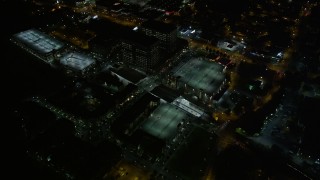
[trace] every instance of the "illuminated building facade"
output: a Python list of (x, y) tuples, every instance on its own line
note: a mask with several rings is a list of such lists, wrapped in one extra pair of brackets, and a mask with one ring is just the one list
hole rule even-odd
[(121, 42), (121, 48), (120, 59), (125, 63), (133, 65), (139, 67), (143, 69), (150, 69), (154, 67), (159, 61), (160, 60), (159, 55), (159, 44), (160, 42), (156, 38), (150, 37), (137, 33), (133, 33), (131, 34), (126, 36)]
[(140, 26), (142, 32), (143, 32), (148, 36), (152, 36), (160, 40), (160, 45), (161, 49), (171, 52), (175, 50), (177, 45), (177, 27), (174, 25), (165, 23), (158, 21), (150, 20), (143, 23), (142, 22), (141, 28)]

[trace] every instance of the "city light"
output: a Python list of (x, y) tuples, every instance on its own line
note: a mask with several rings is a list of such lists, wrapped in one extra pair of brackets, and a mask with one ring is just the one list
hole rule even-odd
[[(3, 41), (3, 65), (8, 82), (2, 85), (8, 100), (3, 102), (9, 115), (3, 121), (12, 121), (17, 127), (11, 131), (19, 134), (11, 141), (18, 144), (22, 152), (11, 157), (19, 157), (21, 166), (14, 167), (14, 172), (22, 172), (23, 167), (28, 173), (11, 173), (12, 179), (47, 179), (59, 177), (63, 179), (266, 179), (317, 179), (320, 175), (319, 132), (317, 122), (320, 92), (319, 80), (320, 74), (319, 47), (320, 33), (319, 20), (320, 4), (315, 1), (270, 0), (264, 1), (245, 0), (240, 2), (228, 0), (219, 1), (161, 0), (105, 0), (65, 1), (28, 0), (23, 2), (12, 0), (2, 2), (2, 7), (12, 14), (5, 19), (15, 26), (6, 26), (3, 35), (9, 41)], [(34, 167), (41, 168), (41, 175)], [(48, 168), (51, 173), (45, 174)], [(24, 176), (19, 178), (14, 175)]]

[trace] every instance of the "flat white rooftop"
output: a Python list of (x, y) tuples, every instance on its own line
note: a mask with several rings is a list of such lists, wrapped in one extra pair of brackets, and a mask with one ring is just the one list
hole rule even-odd
[(174, 76), (176, 77), (180, 76), (180, 80), (183, 82), (196, 89), (202, 89), (204, 92), (209, 93), (213, 93), (217, 91), (225, 78), (225, 74), (223, 72), (223, 66), (217, 63), (208, 61), (208, 59), (202, 58), (193, 58), (186, 63), (182, 66), (177, 69), (174, 70)]
[(48, 53), (54, 51), (52, 50), (57, 50), (63, 47), (64, 45), (65, 44), (61, 42), (46, 34), (35, 29), (31, 29), (15, 34), (14, 36), (17, 40), (25, 44), (29, 47), (39, 52), (40, 53)]
[(142, 129), (148, 133), (163, 140), (171, 138), (174, 136), (176, 132), (178, 127), (177, 127), (180, 122), (187, 118), (187, 113), (185, 112), (181, 109), (174, 105), (165, 103), (163, 104), (162, 104), (156, 109), (153, 112), (148, 118), (142, 126)]
[(191, 114), (197, 117), (199, 117), (205, 113), (202, 110), (192, 103), (180, 96), (181, 97), (179, 97), (172, 102), (172, 104), (176, 105), (177, 106)]
[(76, 70), (80, 70), (81, 71), (85, 69), (95, 62), (96, 61), (92, 58), (86, 55), (76, 52), (69, 52), (60, 58), (60, 62), (64, 65), (68, 66)]

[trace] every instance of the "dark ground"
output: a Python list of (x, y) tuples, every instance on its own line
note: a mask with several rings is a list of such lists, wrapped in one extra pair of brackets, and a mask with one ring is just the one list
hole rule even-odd
[(19, 0), (0, 0), (1, 26), (1, 55), (2, 69), (1, 84), (2, 95), (1, 99), (2, 107), (2, 126), (3, 140), (1, 145), (2, 149), (2, 156), (5, 160), (4, 164), (5, 168), (3, 177), (7, 177), (7, 179), (16, 179), (20, 178), (29, 179), (60, 179), (45, 168), (40, 166), (25, 155), (23, 135), (22, 129), (20, 128), (19, 121), (14, 115), (14, 110), (17, 106), (25, 97), (29, 97), (35, 94), (40, 94), (61, 83), (59, 75), (48, 66), (35, 59), (12, 44), (9, 39), (13, 34), (30, 28), (34, 22), (30, 21), (30, 17), (26, 13), (28, 9), (19, 3)]

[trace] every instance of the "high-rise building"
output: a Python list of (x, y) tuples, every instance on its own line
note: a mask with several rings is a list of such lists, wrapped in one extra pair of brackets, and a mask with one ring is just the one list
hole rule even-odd
[(129, 32), (131, 33), (126, 33), (123, 37), (121, 41), (121, 48), (120, 59), (125, 63), (140, 67), (143, 69), (150, 69), (154, 67), (159, 61), (160, 60), (159, 55), (159, 40), (153, 37), (149, 37), (145, 35), (141, 34), (137, 32)]
[(142, 32), (143, 32), (148, 36), (152, 36), (160, 40), (160, 46), (163, 50), (171, 52), (175, 50), (177, 45), (177, 28), (176, 26), (172, 24), (168, 24), (160, 21), (150, 20), (147, 21), (142, 23), (140, 28)]

